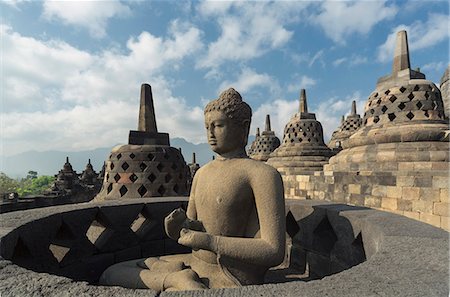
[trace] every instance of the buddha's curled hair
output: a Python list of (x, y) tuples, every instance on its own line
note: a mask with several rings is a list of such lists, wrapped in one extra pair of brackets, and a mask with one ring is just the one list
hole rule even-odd
[(243, 101), (241, 96), (234, 88), (230, 88), (220, 94), (219, 98), (212, 101), (207, 104), (204, 110), (204, 115), (208, 112), (215, 111), (221, 111), (225, 113), (228, 118), (235, 120), (242, 121), (247, 120), (251, 121), (252, 112), (251, 107), (247, 103)]

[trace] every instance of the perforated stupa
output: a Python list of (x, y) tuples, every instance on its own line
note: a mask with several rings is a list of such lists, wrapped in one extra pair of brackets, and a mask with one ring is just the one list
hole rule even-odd
[(273, 166), (283, 174), (302, 174), (322, 170), (323, 166), (334, 153), (325, 145), (323, 137), (323, 129), (321, 123), (317, 121), (314, 113), (308, 112), (306, 96), (306, 91), (302, 88), (300, 96), (300, 101), (299, 112), (294, 115), (284, 128), (284, 137), (280, 147), (275, 150), (270, 156), (267, 163)]
[(106, 163), (105, 176), (101, 192), (97, 195), (96, 200), (109, 200), (148, 197), (175, 196), (183, 196), (188, 194), (189, 168), (179, 150), (170, 146), (168, 133), (158, 133), (156, 122), (151, 87), (147, 84), (142, 84), (141, 91), (138, 130), (129, 132), (129, 143), (125, 145), (119, 145), (113, 149)]
[(351, 113), (344, 120), (344, 115), (340, 126), (337, 130), (333, 132), (331, 139), (327, 145), (332, 149), (342, 149), (342, 143), (347, 139), (361, 127), (362, 121), (361, 117), (356, 111), (356, 101), (352, 101)]
[(267, 161), (270, 155), (274, 150), (280, 146), (280, 142), (279, 138), (275, 134), (275, 132), (271, 130), (270, 115), (266, 115), (265, 129), (260, 136), (258, 127), (257, 134), (255, 140), (252, 144), (251, 149), (249, 153), (250, 158), (260, 161)]

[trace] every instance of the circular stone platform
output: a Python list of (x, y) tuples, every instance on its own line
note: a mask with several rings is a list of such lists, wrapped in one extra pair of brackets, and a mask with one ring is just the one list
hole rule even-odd
[[(276, 283), (232, 289), (218, 289), (202, 291), (164, 292), (158, 296), (449, 296), (448, 280), (449, 276), (448, 232), (417, 221), (393, 214), (366, 208), (333, 203), (325, 201), (299, 200), (287, 200), (286, 215), (289, 250), (287, 261), (293, 275), (271, 280)], [(1, 250), (0, 271), (0, 290), (1, 296), (157, 296), (155, 292), (148, 290), (133, 290), (116, 287), (106, 287), (95, 285), (102, 271), (114, 263), (142, 257), (190, 252), (165, 236), (162, 227), (163, 217), (173, 209), (187, 204), (185, 197), (134, 199), (122, 201), (75, 204), (0, 214)]]

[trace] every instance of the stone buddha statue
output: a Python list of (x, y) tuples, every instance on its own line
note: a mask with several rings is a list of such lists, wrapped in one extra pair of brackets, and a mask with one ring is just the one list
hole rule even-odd
[(285, 252), (285, 211), (282, 178), (273, 167), (249, 158), (245, 152), (251, 119), (251, 108), (234, 89), (230, 88), (222, 93), (219, 98), (210, 102), (204, 110), (208, 142), (212, 149), (218, 155), (215, 159), (199, 169), (194, 177), (187, 210), (176, 209), (165, 218), (165, 230), (169, 237), (192, 249), (192, 253), (157, 257), (118, 263), (108, 268), (101, 277), (100, 284), (107, 285), (115, 285), (132, 288), (150, 288), (156, 291), (187, 290), (232, 287), (263, 283), (265, 274), (270, 267), (276, 266), (283, 261)]

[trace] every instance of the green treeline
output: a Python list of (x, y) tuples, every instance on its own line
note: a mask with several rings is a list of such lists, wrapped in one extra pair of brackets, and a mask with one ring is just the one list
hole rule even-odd
[(17, 192), (21, 197), (31, 195), (39, 195), (43, 193), (47, 189), (51, 186), (55, 179), (55, 177), (46, 175), (38, 176), (37, 171), (29, 171), (25, 178), (14, 179), (9, 177), (4, 173), (0, 171), (0, 196), (6, 193)]

